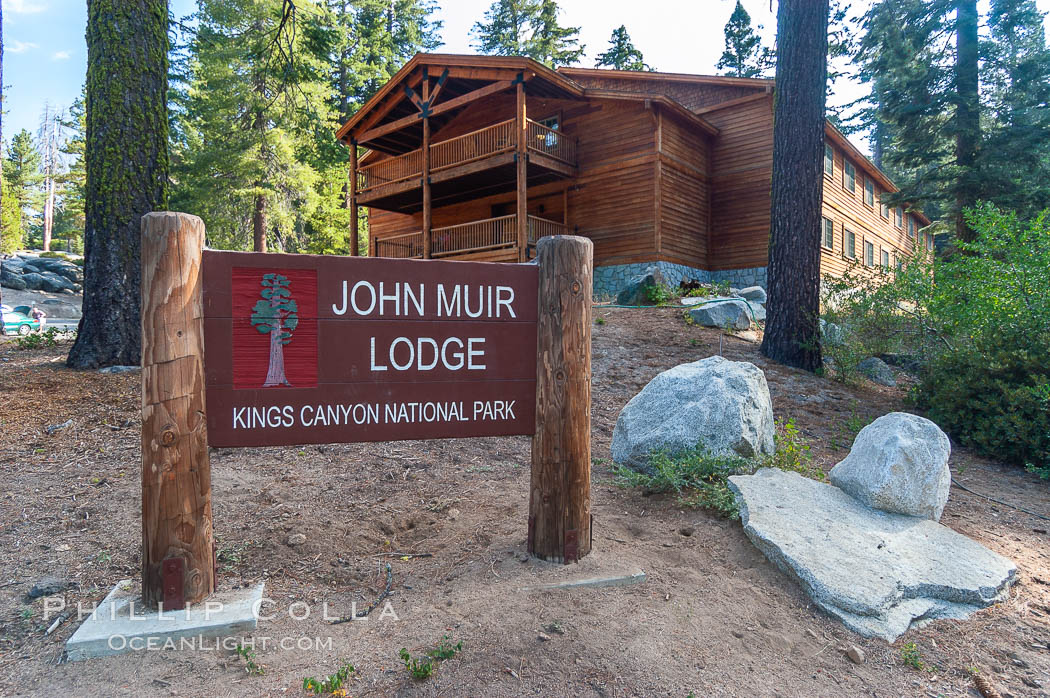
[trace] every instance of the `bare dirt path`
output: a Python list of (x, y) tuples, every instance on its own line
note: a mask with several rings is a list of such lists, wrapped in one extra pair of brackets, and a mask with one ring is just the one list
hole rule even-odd
[[(769, 564), (744, 536), (739, 523), (679, 507), (672, 498), (621, 489), (611, 484), (609, 446), (616, 417), (626, 401), (660, 370), (717, 353), (754, 362), (766, 372), (778, 417), (794, 419), (812, 443), (816, 461), (826, 470), (844, 456), (859, 426), (888, 411), (906, 408), (903, 389), (850, 388), (766, 362), (752, 342), (684, 324), (676, 310), (602, 310), (594, 332), (594, 553), (577, 566), (562, 567), (530, 560), (525, 551), (529, 450), (527, 438), (512, 438), (212, 451), (213, 492), (221, 587), (266, 581), (273, 619), (260, 622), (255, 650), (264, 675), (247, 675), (241, 658), (226, 650), (152, 652), (72, 664), (56, 663), (74, 620), (45, 637), (42, 600), (25, 601), (24, 593), (40, 578), (54, 574), (74, 582), (66, 601), (98, 602), (119, 579), (139, 577), (138, 375), (76, 373), (65, 369), (63, 349), (19, 351), (7, 342), (0, 349), (0, 695), (134, 696), (229, 696), (302, 695), (302, 678), (333, 673), (344, 660), (357, 667), (350, 696), (976, 696), (966, 670), (976, 666), (1008, 696), (1045, 696), (1050, 683), (1050, 523), (953, 488), (942, 522), (1016, 561), (1021, 575), (1009, 601), (963, 622), (939, 621), (907, 634), (894, 644), (860, 638), (814, 608), (799, 588)], [(950, 466), (961, 484), (1032, 511), (1050, 513), (1050, 484), (954, 447)], [(647, 572), (646, 583), (629, 587), (564, 591), (521, 591), (521, 587), (587, 573), (598, 575), (637, 567)], [(425, 681), (412, 680), (396, 656), (401, 646), (420, 654), (448, 634), (464, 648)], [(389, 561), (393, 575), (390, 616), (331, 626), (321, 616), (324, 601), (332, 616), (369, 606), (385, 585), (384, 565)], [(900, 650), (913, 642), (925, 669), (907, 667)], [(864, 664), (853, 664), (842, 651), (854, 643), (867, 654)], [(305, 544), (287, 545), (292, 534), (305, 535)], [(427, 553), (433, 557), (408, 558), (394, 553)], [(72, 423), (48, 436), (47, 426)]]

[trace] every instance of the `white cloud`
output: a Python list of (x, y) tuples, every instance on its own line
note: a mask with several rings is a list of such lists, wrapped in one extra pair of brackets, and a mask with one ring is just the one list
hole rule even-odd
[(6, 46), (5, 50), (9, 53), (18, 54), (37, 48), (37, 44), (29, 42), (22, 42), (17, 40), (13, 40), (10, 44)]
[(46, 5), (30, 0), (3, 0), (3, 8), (6, 10), (15, 14), (33, 14), (45, 11), (47, 9)]
[(52, 55), (52, 60), (58, 61), (65, 60), (69, 59), (71, 55), (69, 51), (58, 51)]

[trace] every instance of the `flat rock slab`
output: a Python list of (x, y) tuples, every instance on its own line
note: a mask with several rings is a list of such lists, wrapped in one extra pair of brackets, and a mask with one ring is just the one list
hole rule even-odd
[(623, 586), (642, 583), (646, 581), (646, 574), (640, 569), (636, 569), (620, 574), (605, 576), (575, 578), (552, 583), (543, 584), (521, 588), (520, 591), (538, 591), (545, 590)]
[(203, 603), (186, 610), (164, 612), (146, 611), (141, 606), (141, 587), (130, 580), (123, 580), (117, 584), (98, 607), (74, 633), (66, 643), (67, 659), (73, 661), (108, 656), (149, 649), (214, 647), (205, 643), (206, 639), (232, 636), (253, 631), (257, 625), (256, 612), (261, 601), (264, 585), (215, 593)]
[(964, 619), (977, 610), (1004, 599), (1017, 574), (1014, 563), (935, 521), (869, 509), (836, 487), (776, 469), (764, 469), (751, 476), (731, 476), (729, 485), (736, 495), (746, 536), (779, 568), (796, 579), (817, 605), (863, 636), (878, 636), (890, 643), (915, 624), (939, 618)]

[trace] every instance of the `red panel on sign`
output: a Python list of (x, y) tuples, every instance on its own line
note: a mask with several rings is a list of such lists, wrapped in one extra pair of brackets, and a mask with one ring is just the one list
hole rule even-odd
[(252, 268), (234, 267), (231, 276), (233, 361), (232, 371), (233, 386), (238, 389), (294, 387), (315, 387), (317, 383), (318, 332), (317, 327), (317, 272), (309, 269)]

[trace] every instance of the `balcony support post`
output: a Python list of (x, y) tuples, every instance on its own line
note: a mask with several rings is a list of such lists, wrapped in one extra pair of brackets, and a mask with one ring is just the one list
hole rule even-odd
[(516, 213), (518, 262), (527, 262), (528, 233), (527, 203), (527, 119), (525, 93), (523, 80), (517, 80), (516, 85), (516, 150)]
[(350, 256), (359, 256), (359, 229), (357, 196), (358, 176), (358, 147), (356, 139), (351, 139), (349, 143), (349, 159), (350, 163), (349, 174), (349, 198), (348, 205), (350, 216), (349, 236)]
[[(422, 113), (422, 188), (423, 200), (422, 223), (422, 249), (424, 259), (431, 259), (432, 202), (431, 195), (430, 170), (430, 128), (428, 110), (424, 109)], [(422, 101), (426, 105), (430, 97), (429, 93), (430, 80), (425, 67), (422, 85)]]

